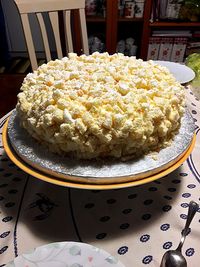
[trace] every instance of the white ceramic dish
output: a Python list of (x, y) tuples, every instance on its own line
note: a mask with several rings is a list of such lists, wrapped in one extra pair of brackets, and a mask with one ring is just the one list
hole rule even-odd
[(173, 74), (177, 81), (178, 81), (182, 84), (187, 83), (194, 79), (195, 78), (195, 74), (193, 70), (190, 68), (182, 64), (173, 62), (165, 61), (156, 60), (155, 63), (168, 68), (171, 73)]
[(56, 243), (52, 243), (47, 245), (41, 246), (29, 252), (15, 258), (14, 261), (7, 264), (6, 267), (21, 267), (25, 266), (34, 267), (95, 267), (126, 267), (122, 263), (105, 251), (103, 250), (88, 244), (76, 242), (58, 242)]

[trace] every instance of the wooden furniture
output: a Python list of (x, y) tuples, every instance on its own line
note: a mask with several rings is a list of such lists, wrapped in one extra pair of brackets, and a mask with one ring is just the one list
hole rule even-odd
[(98, 24), (105, 24), (106, 47), (106, 51), (107, 51), (111, 54), (116, 52), (116, 47), (117, 43), (120, 38), (120, 33), (125, 35), (127, 31), (134, 36), (134, 33), (137, 38), (138, 46), (139, 44), (139, 49), (137, 55), (137, 57), (141, 58), (145, 60), (147, 57), (149, 38), (151, 36), (152, 30), (157, 29), (161, 30), (168, 29), (181, 30), (185, 29), (198, 30), (200, 29), (200, 22), (179, 22), (159, 21), (151, 22), (151, 13), (153, 2), (155, 0), (146, 0), (144, 8), (143, 18), (124, 18), (118, 16), (118, 0), (106, 0), (106, 18), (94, 17), (86, 17), (87, 25), (93, 24), (97, 25)]
[(146, 0), (145, 10), (144, 15), (144, 22), (142, 38), (141, 52), (140, 56), (142, 57), (140, 58), (146, 59), (147, 58), (148, 48), (148, 42), (149, 38), (151, 35), (152, 31), (156, 29), (163, 30), (200, 30), (200, 22), (191, 22), (177, 21), (179, 22), (173, 21), (153, 21), (153, 22), (150, 20), (151, 16), (151, 11), (153, 3), (154, 0)]
[(61, 38), (59, 27), (59, 12), (63, 11), (64, 28), (65, 39), (67, 46), (67, 52), (73, 52), (73, 48), (71, 24), (71, 10), (78, 10), (80, 21), (80, 29), (83, 48), (82, 49), (83, 53), (89, 54), (88, 45), (88, 41), (86, 24), (85, 15), (85, 0), (57, 0), (56, 2), (53, 0), (42, 0), (44, 1), (36, 0), (35, 1), (29, 0), (14, 0), (17, 6), (20, 14), (29, 55), (31, 64), (33, 70), (37, 69), (38, 65), (35, 50), (31, 31), (29, 21), (29, 14), (35, 13), (37, 17), (41, 31), (47, 61), (51, 60), (52, 57), (49, 45), (48, 36), (48, 31), (47, 31), (43, 15), (43, 13), (48, 13), (52, 28), (54, 36), (56, 46), (57, 58), (62, 58), (63, 56)]
[[(92, 25), (90, 24), (95, 24), (94, 31), (94, 35), (95, 33), (95, 29), (97, 24), (100, 25), (98, 24), (104, 25), (105, 33), (104, 31), (105, 37), (106, 51), (111, 54), (115, 53), (116, 51), (116, 46), (121, 34), (127, 31), (131, 34), (135, 34), (135, 30), (139, 25), (140, 30), (141, 28), (139, 40), (139, 45), (141, 42), (142, 29), (144, 18), (127, 18), (119, 17), (118, 14), (118, 0), (106, 0), (106, 18), (93, 16), (86, 17), (87, 25), (88, 26)], [(103, 30), (103, 25), (102, 28)], [(129, 37), (131, 36), (126, 36)]]
[(15, 108), (17, 101), (17, 95), (20, 91), (20, 88), (22, 83), (25, 76), (25, 74), (1, 74), (0, 77), (1, 99), (0, 97), (0, 118), (5, 115), (13, 109)]

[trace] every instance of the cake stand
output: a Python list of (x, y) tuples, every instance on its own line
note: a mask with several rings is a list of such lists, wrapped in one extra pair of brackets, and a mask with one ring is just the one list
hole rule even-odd
[(69, 157), (62, 157), (50, 152), (44, 147), (31, 138), (24, 128), (20, 128), (19, 119), (15, 110), (4, 125), (3, 134), (3, 142), (4, 148), (9, 158), (20, 168), (27, 173), (41, 180), (55, 184), (68, 187), (88, 189), (98, 189), (100, 190), (122, 188), (140, 185), (156, 180), (168, 174), (178, 168), (190, 155), (194, 146), (196, 137), (195, 132), (195, 125), (192, 117), (187, 109), (181, 121), (181, 126), (178, 133), (175, 137), (170, 146), (162, 149), (155, 155), (151, 153), (140, 158), (123, 162), (118, 160), (106, 160), (102, 161), (69, 159)]

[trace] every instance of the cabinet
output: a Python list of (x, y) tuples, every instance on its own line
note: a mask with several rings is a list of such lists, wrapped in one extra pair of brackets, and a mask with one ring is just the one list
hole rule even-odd
[(106, 14), (105, 18), (101, 17), (89, 16), (86, 17), (89, 37), (92, 29), (94, 36), (96, 31), (98, 32), (98, 27), (100, 27), (104, 33), (105, 39), (105, 45), (106, 49), (105, 49), (108, 53), (112, 54), (116, 52), (117, 42), (122, 39), (123, 40), (130, 37), (134, 38), (137, 46), (138, 46), (137, 57), (145, 59), (146, 51), (148, 47), (148, 41), (149, 35), (146, 31), (149, 21), (151, 13), (151, 1), (147, 0), (145, 1), (143, 17), (141, 18), (130, 18), (120, 17), (118, 13), (118, 0), (106, 0)]
[(116, 51), (117, 42), (121, 39), (132, 36), (136, 38), (136, 42), (138, 47), (137, 57), (146, 60), (148, 51), (149, 38), (151, 35), (153, 30), (157, 29), (160, 30), (200, 30), (200, 22), (185, 22), (163, 21), (151, 21), (152, 6), (155, 0), (147, 0), (145, 1), (143, 17), (141, 18), (124, 18), (118, 16), (118, 0), (106, 0), (106, 18), (91, 17), (87, 17), (87, 23), (89, 31), (90, 29), (90, 25), (93, 25), (94, 35), (97, 28), (101, 24), (102, 29), (105, 33), (106, 51), (113, 55)]
[(151, 35), (153, 30), (173, 30), (177, 31), (181, 30), (200, 31), (200, 22), (180, 21), (155, 21), (151, 21), (151, 10), (150, 12), (148, 11), (152, 9), (152, 7), (154, 0), (147, 0), (148, 2), (148, 6), (146, 9), (146, 15), (143, 28), (143, 33), (141, 51), (141, 58), (147, 59), (148, 46), (148, 42), (149, 38)]
[(88, 33), (88, 38), (92, 35), (99, 37), (105, 45), (105, 50), (109, 52), (110, 53), (114, 53), (114, 41), (116, 38), (116, 32), (117, 31), (113, 30), (114, 22), (116, 20), (115, 16), (116, 5), (116, 1), (110, 0), (106, 0), (105, 3), (105, 16), (101, 16), (97, 17), (93, 16), (86, 16), (87, 25)]
[(106, 0), (106, 14), (105, 18), (101, 17), (86, 16), (89, 37), (93, 26), (93, 33), (95, 36), (95, 32), (99, 26), (104, 33), (105, 39), (105, 49), (108, 53), (112, 54), (116, 52), (117, 42), (122, 39), (130, 37), (136, 39), (136, 43), (138, 47), (137, 57), (141, 57), (142, 53), (143, 42), (142, 41), (144, 33), (143, 31), (144, 27), (144, 22), (149, 19), (150, 13), (148, 10), (149, 5), (147, 0), (145, 3), (144, 14), (143, 18), (131, 18), (119, 17), (118, 12), (118, 0)]

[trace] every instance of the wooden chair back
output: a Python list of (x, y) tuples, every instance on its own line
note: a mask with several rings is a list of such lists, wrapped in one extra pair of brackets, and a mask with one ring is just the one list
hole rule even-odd
[(61, 40), (61, 36), (59, 26), (59, 13), (62, 12), (63, 14), (63, 19), (66, 49), (67, 49), (66, 54), (74, 51), (73, 46), (72, 30), (71, 19), (71, 10), (77, 10), (80, 18), (80, 30), (82, 42), (82, 49), (83, 53), (87, 55), (89, 54), (88, 41), (86, 22), (85, 13), (85, 0), (14, 0), (16, 4), (20, 14), (26, 42), (30, 60), (32, 68), (32, 70), (36, 70), (38, 67), (36, 53), (33, 41), (32, 33), (29, 20), (29, 14), (35, 13), (39, 23), (41, 34), (43, 41), (46, 58), (47, 62), (52, 59), (48, 37), (48, 32), (45, 23), (43, 13), (47, 13), (50, 20), (55, 41), (57, 56), (59, 59), (63, 57)]

